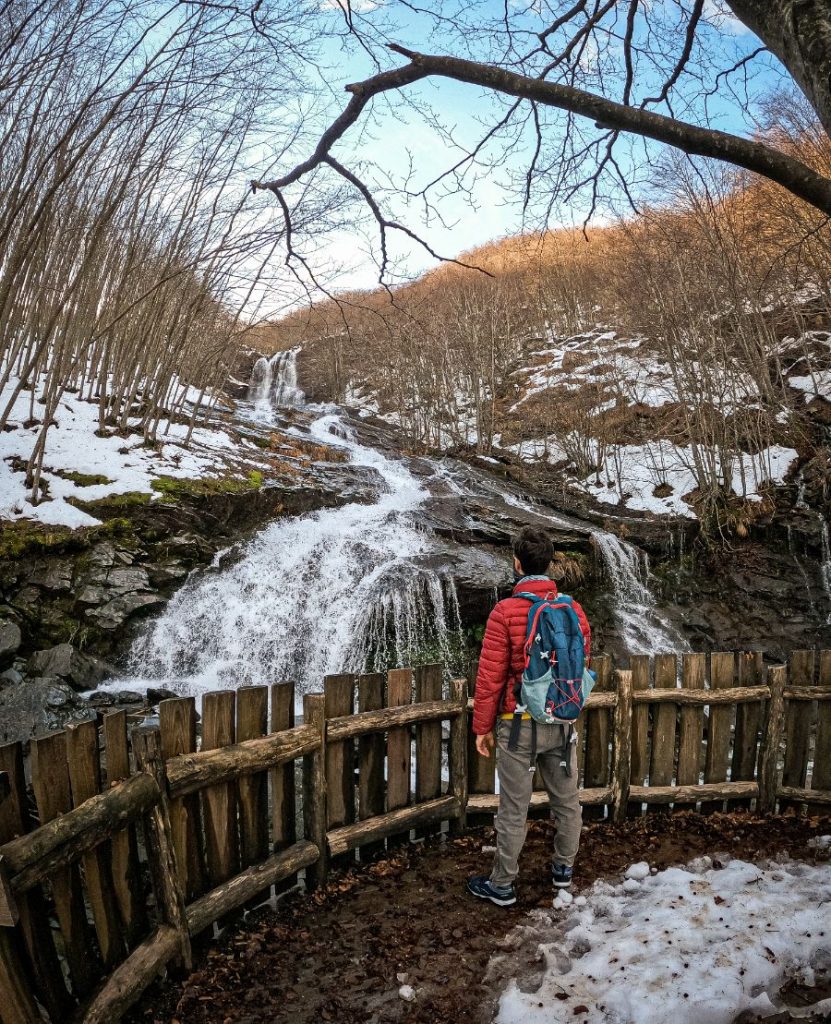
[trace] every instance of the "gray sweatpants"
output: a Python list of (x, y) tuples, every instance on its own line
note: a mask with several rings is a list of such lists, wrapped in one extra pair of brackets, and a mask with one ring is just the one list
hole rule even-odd
[[(499, 807), (495, 822), (497, 842), (491, 881), (495, 886), (509, 886), (518, 875), (518, 859), (526, 838), (526, 820), (533, 787), (534, 774), (529, 771), (531, 746), (531, 721), (522, 721), (517, 751), (508, 751), (511, 721), (501, 719), (497, 721), (496, 739), (497, 743), (496, 764), (499, 783)], [(578, 795), (576, 744), (572, 744), (568, 753), (572, 774), (567, 774), (563, 765), (568, 727), (557, 724), (548, 725), (537, 723), (537, 769), (547, 792), (557, 828), (554, 842), (553, 859), (555, 863), (572, 866), (577, 854), (581, 828), (581, 810)]]

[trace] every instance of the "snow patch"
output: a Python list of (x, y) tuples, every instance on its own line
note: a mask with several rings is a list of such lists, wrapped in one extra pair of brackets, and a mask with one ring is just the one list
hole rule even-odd
[[(624, 506), (633, 510), (695, 518), (695, 512), (683, 498), (697, 487), (694, 471), (696, 454), (691, 448), (678, 446), (667, 440), (659, 440), (641, 445), (614, 446), (607, 452), (604, 470), (583, 481), (584, 488), (600, 502)], [(751, 501), (762, 500), (758, 489), (768, 483), (782, 483), (799, 454), (795, 449), (774, 445), (754, 455), (743, 453), (731, 460), (731, 465), (724, 468), (735, 493)], [(699, 445), (698, 458), (705, 461), (716, 458), (717, 454)]]
[(811, 977), (814, 970), (831, 966), (831, 930), (828, 911), (831, 898), (831, 872), (827, 866), (786, 863), (767, 868), (734, 859), (721, 870), (712, 869), (703, 857), (685, 868), (671, 868), (653, 875), (634, 864), (641, 881), (631, 893), (599, 880), (585, 894), (585, 906), (574, 905), (566, 916), (538, 915), (541, 957), (546, 965), (540, 989), (526, 994), (513, 981), (502, 996), (497, 1020), (502, 1024), (555, 1024), (588, 1020), (598, 1024), (730, 1024), (741, 1012), (774, 1013), (778, 991), (789, 977)]
[[(226, 431), (199, 427), (193, 429), (189, 446), (184, 446), (189, 428), (186, 424), (168, 423), (159, 430), (160, 448), (145, 446), (140, 435), (100, 437), (96, 435), (99, 411), (97, 403), (87, 401), (72, 393), (62, 397), (47, 437), (42, 478), (48, 485), (48, 500), (32, 505), (23, 470), (14, 466), (15, 460), (28, 460), (40, 429), (40, 423), (27, 427), (32, 391), (23, 389), (15, 401), (10, 418), (11, 429), (0, 434), (0, 519), (30, 519), (45, 524), (74, 528), (98, 525), (99, 520), (74, 506), (68, 498), (90, 501), (128, 492), (143, 492), (158, 496), (152, 489), (152, 481), (161, 476), (192, 479), (221, 474), (228, 469), (227, 459), (246, 446), (256, 453), (256, 446), (234, 441)], [(59, 474), (103, 475), (108, 482), (84, 486)], [(13, 377), (0, 395), (0, 408), (4, 408), (19, 381)], [(43, 381), (37, 381), (36, 394), (42, 393)], [(44, 408), (35, 400), (35, 415)]]

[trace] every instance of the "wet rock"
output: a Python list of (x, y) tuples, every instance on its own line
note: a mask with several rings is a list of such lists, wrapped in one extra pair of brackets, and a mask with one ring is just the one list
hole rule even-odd
[(19, 590), (8, 602), (11, 606), (27, 618), (36, 618), (41, 596), (40, 590), (36, 586), (26, 585)]
[(117, 547), (106, 540), (96, 545), (89, 554), (89, 564), (96, 567), (111, 568), (117, 564), (126, 565), (131, 565), (133, 561), (133, 554), (126, 549)]
[(125, 567), (112, 569), (108, 574), (106, 580), (106, 587), (110, 594), (116, 596), (150, 590), (151, 586), (147, 571), (140, 567)]
[(69, 682), (77, 689), (87, 689), (95, 685), (112, 673), (111, 667), (99, 659), (80, 652), (70, 644), (66, 643), (35, 653), (29, 660), (27, 668), (30, 675), (58, 677)]
[(116, 703), (119, 705), (125, 705), (144, 704), (145, 698), (143, 694), (138, 691), (128, 690), (123, 690), (115, 692)]
[(117, 702), (115, 693), (109, 691), (99, 690), (86, 695), (86, 699), (89, 703), (98, 707), (109, 707), (115, 705)]
[(157, 704), (163, 700), (176, 698), (180, 695), (171, 690), (164, 687), (149, 687), (146, 692), (146, 699), (149, 704)]
[(171, 560), (166, 562), (148, 565), (147, 570), (150, 581), (153, 587), (166, 587), (179, 582), (187, 576), (190, 570), (178, 560)]
[(0, 687), (10, 685), (16, 685), (22, 682), (24, 678), (23, 674), (14, 667), (11, 667), (0, 673)]
[(54, 676), (30, 678), (0, 689), (0, 744), (27, 740), (33, 736), (61, 728), (69, 721), (94, 717), (95, 711), (83, 702), (66, 682)]
[(81, 587), (76, 595), (76, 599), (79, 603), (91, 605), (99, 605), (105, 602), (107, 597), (107, 593), (103, 585), (97, 584), (90, 584)]
[(67, 558), (58, 560), (40, 561), (36, 563), (33, 573), (29, 577), (30, 584), (54, 592), (70, 591), (72, 585), (73, 573), (73, 562)]
[(19, 627), (16, 623), (9, 620), (0, 620), (0, 667), (4, 667), (12, 663), (17, 652), (20, 647), (22, 640), (21, 632)]
[(100, 628), (106, 630), (116, 630), (124, 623), (127, 618), (140, 611), (146, 611), (164, 603), (164, 599), (157, 594), (149, 593), (134, 593), (122, 595), (111, 600), (102, 606), (88, 609), (85, 614)]
[(166, 545), (167, 549), (176, 556), (193, 561), (198, 561), (205, 557), (207, 553), (211, 553), (211, 547), (204, 538), (194, 533), (183, 532), (170, 537)]

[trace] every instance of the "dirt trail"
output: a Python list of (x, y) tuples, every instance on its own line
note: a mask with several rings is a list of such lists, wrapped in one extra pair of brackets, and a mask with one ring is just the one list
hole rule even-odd
[[(475, 901), (463, 891), (466, 876), (489, 868), (492, 829), (482, 829), (453, 840), (406, 848), (398, 855), (335, 876), (325, 891), (309, 896), (298, 892), (283, 899), (276, 910), (265, 907), (251, 913), (244, 922), (227, 930), (217, 943), (197, 946), (193, 973), (152, 987), (128, 1019), (135, 1024), (299, 1024), (380, 1022), (478, 1024), (491, 1019), (505, 976), (531, 968), (508, 955), (506, 964), (485, 978), (490, 957), (505, 950), (505, 937), (530, 908), (550, 905), (552, 898), (548, 866), (553, 828), (548, 821), (532, 821), (523, 858), (518, 905), (506, 910)], [(591, 822), (585, 826), (574, 888), (583, 888), (599, 876), (618, 872), (637, 859), (662, 868), (704, 853), (755, 859), (783, 852), (808, 861), (817, 855), (806, 847), (810, 836), (831, 833), (831, 819), (784, 817), (760, 820), (743, 814), (653, 814), (618, 826)], [(400, 976), (418, 992), (414, 1003), (399, 997)]]

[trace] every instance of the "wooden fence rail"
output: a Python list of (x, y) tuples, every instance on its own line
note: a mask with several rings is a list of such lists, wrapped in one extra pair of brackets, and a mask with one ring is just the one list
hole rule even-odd
[[(295, 689), (288, 683), (215, 692), (204, 697), (200, 743), (195, 700), (184, 697), (161, 702), (158, 726), (129, 730), (123, 710), (31, 741), (27, 777), (22, 744), (0, 747), (0, 1019), (6, 1024), (116, 1021), (165, 966), (190, 963), (191, 937), (294, 883), (301, 871), (309, 888), (326, 883), (329, 870), (447, 826), (453, 831), (490, 821), (498, 806), (493, 761), (471, 753), (469, 682), (444, 681), (440, 665), (377, 674), (327, 676), (322, 693), (303, 696), (303, 724), (294, 724)], [(699, 806), (703, 813), (726, 807), (825, 812), (831, 805), (831, 652), (797, 651), (786, 666), (763, 667), (761, 656), (730, 653), (638, 656), (618, 672), (608, 656), (594, 659), (599, 679), (578, 726), (580, 796), (586, 815), (614, 818)], [(547, 794), (534, 790), (531, 813), (547, 812)]]

